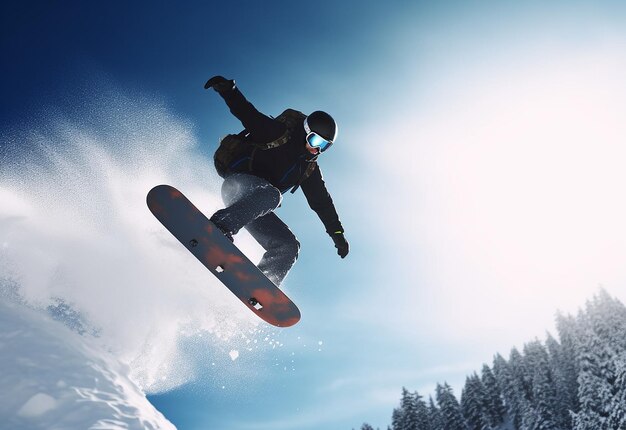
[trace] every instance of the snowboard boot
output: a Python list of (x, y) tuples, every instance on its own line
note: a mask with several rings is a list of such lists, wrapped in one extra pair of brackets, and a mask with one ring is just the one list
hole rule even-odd
[(216, 226), (224, 235), (227, 239), (234, 243), (233, 234), (233, 233), (229, 231), (229, 230), (222, 226), (218, 219), (217, 220), (214, 214), (210, 219), (211, 222), (216, 225)]

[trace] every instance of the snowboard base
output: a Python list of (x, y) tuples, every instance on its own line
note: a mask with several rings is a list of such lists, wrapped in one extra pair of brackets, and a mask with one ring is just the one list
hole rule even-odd
[(270, 280), (198, 209), (177, 189), (168, 185), (158, 185), (147, 194), (147, 205), (156, 218), (212, 273), (243, 303), (254, 313), (265, 321), (278, 327), (290, 327), (300, 320), (300, 312), (296, 305)]

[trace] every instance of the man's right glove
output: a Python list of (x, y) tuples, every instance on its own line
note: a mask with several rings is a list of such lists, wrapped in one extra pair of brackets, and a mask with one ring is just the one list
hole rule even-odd
[(228, 80), (223, 77), (218, 75), (211, 78), (205, 83), (204, 88), (207, 89), (212, 87), (216, 92), (220, 93), (231, 90), (235, 88), (235, 80)]
[(339, 231), (332, 234), (331, 237), (333, 240), (338, 254), (342, 259), (346, 257), (349, 252), (349, 244), (344, 236), (343, 232)]

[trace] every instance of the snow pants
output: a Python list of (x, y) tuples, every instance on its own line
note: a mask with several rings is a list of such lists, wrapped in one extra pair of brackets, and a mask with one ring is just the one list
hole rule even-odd
[(236, 173), (226, 177), (222, 185), (221, 193), (226, 208), (218, 211), (213, 215), (212, 219), (234, 235), (242, 228), (246, 229), (266, 251), (257, 267), (273, 282), (279, 286), (297, 259), (299, 251), (300, 244), (289, 228), (274, 212), (282, 202), (282, 196), (279, 190), (263, 178), (248, 174)]

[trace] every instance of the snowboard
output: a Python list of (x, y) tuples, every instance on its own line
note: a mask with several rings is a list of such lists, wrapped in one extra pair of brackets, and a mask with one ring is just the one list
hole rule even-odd
[(177, 189), (168, 185), (158, 185), (149, 191), (147, 198), (147, 205), (156, 218), (214, 275), (243, 303), (255, 314), (268, 323), (278, 327), (290, 327), (300, 320), (300, 312), (297, 306), (270, 280), (198, 209)]

